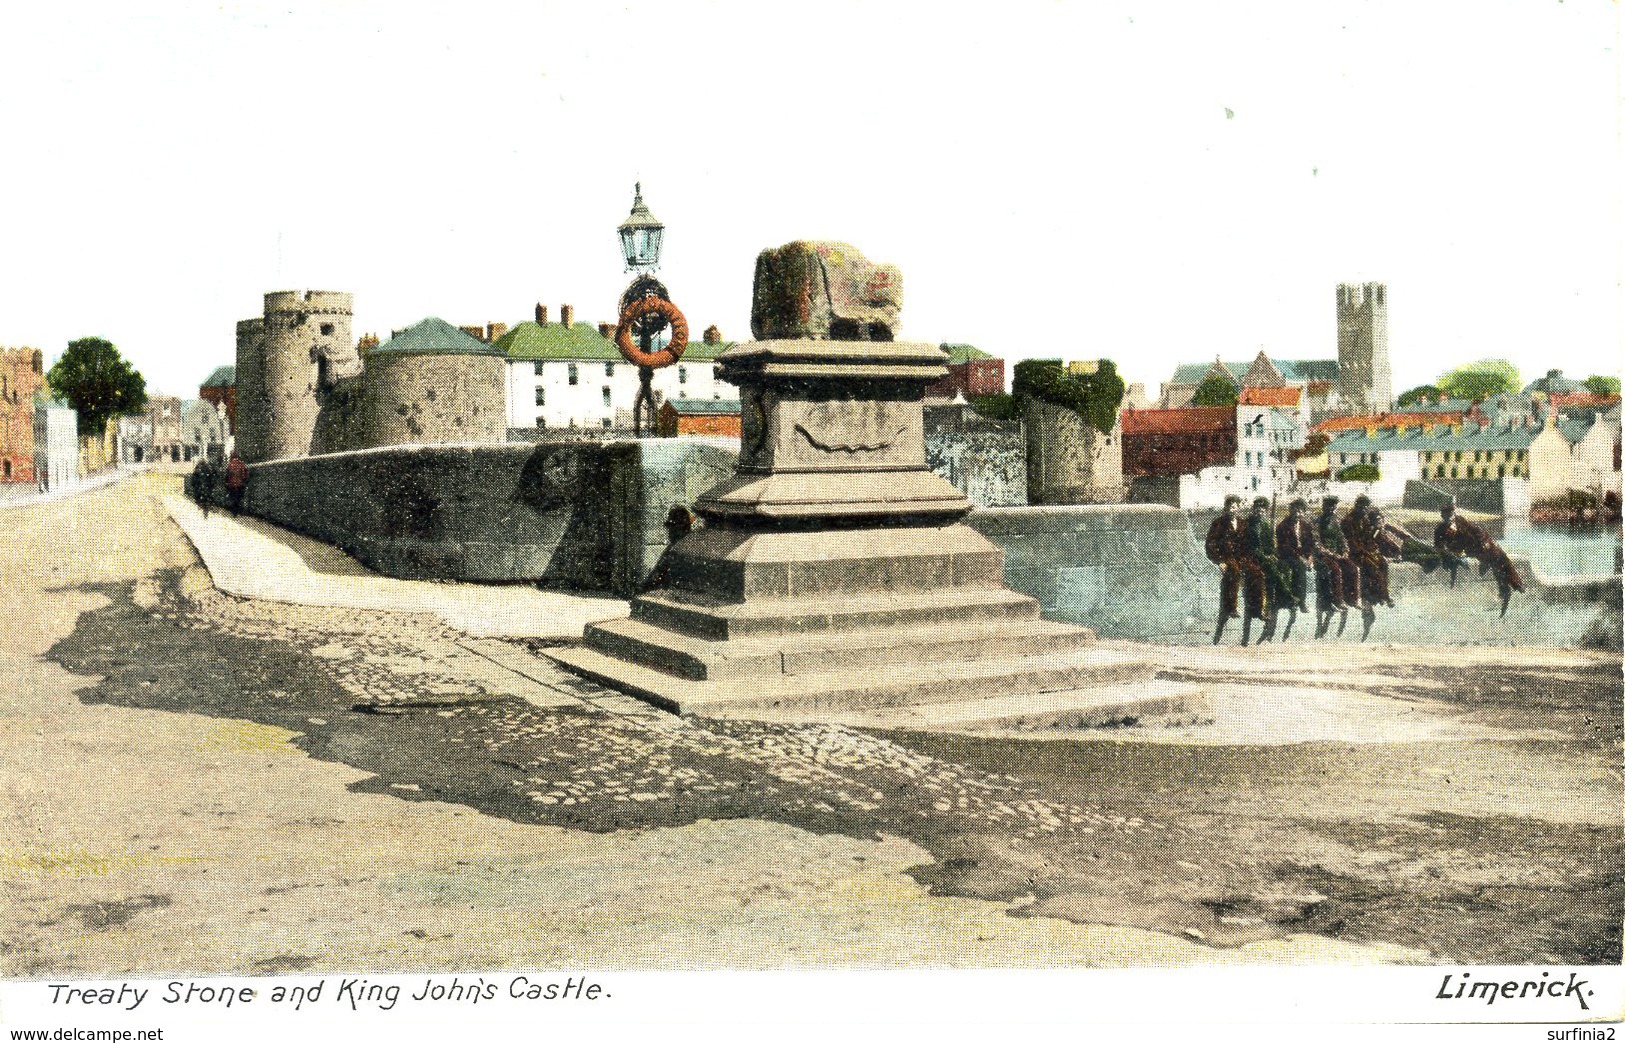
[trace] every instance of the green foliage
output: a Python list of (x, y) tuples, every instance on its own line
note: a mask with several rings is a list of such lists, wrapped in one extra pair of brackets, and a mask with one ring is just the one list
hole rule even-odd
[(1583, 382), (1590, 392), (1601, 395), (1616, 395), (1620, 393), (1621, 387), (1620, 379), (1616, 377), (1599, 375), (1593, 375), (1586, 378)]
[(1339, 481), (1375, 481), (1380, 479), (1380, 472), (1377, 466), (1369, 463), (1358, 463), (1347, 466), (1338, 472), (1337, 477)]
[(1500, 393), (1517, 393), (1523, 385), (1516, 366), (1503, 359), (1484, 359), (1458, 367), (1441, 375), (1436, 386), (1449, 397), (1480, 401)]
[(1101, 359), (1096, 372), (1091, 374), (1075, 374), (1067, 372), (1058, 359), (1020, 361), (1014, 368), (1013, 391), (1016, 396), (1026, 396), (1077, 412), (1085, 420), (1102, 433), (1109, 432), (1114, 425), (1126, 388), (1112, 361)]
[(1191, 405), (1202, 407), (1225, 407), (1237, 405), (1238, 400), (1238, 389), (1232, 384), (1220, 376), (1213, 376), (1205, 379), (1196, 389)]
[(974, 411), (987, 419), (998, 421), (1013, 421), (1020, 417), (1020, 406), (1013, 395), (1004, 393), (972, 396), (967, 400)]
[(1422, 385), (1410, 389), (1400, 394), (1396, 401), (1397, 406), (1404, 407), (1417, 404), (1424, 396), (1431, 402), (1436, 402), (1444, 396), (1440, 388), (1434, 385)]
[(65, 400), (76, 410), (80, 433), (96, 434), (102, 431), (109, 418), (143, 410), (147, 400), (145, 380), (120, 354), (114, 345), (102, 338), (90, 337), (72, 341), (47, 373), (47, 381), (55, 393)]

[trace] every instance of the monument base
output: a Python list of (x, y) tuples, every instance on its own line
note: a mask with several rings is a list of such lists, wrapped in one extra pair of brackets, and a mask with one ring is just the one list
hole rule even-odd
[(634, 599), (631, 617), (587, 627), (584, 647), (547, 649), (544, 654), (591, 678), (681, 714), (807, 719), (853, 710), (1045, 696), (1047, 704), (1064, 705), (1063, 693), (1097, 693), (1101, 686), (1130, 686), (1150, 679), (1151, 668), (1136, 654), (1097, 645), (1089, 629), (1040, 619), (1037, 601), (1002, 586), (1002, 553), (967, 525), (864, 528), (806, 533), (709, 528), (696, 531), (674, 548), (669, 566), (674, 586)]

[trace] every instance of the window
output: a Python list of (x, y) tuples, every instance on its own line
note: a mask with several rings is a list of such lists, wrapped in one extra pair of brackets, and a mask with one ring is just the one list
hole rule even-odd
[(611, 388), (607, 385), (602, 388), (602, 396), (603, 404), (607, 407), (611, 405)]
[(539, 429), (545, 429), (547, 425), (544, 417), (539, 415), (535, 419), (535, 427)]
[(331, 336), (334, 332), (334, 324), (330, 323), (323, 323), (320, 327), (320, 331), (323, 336)]
[(678, 366), (678, 380), (679, 384), (686, 384), (687, 378), (687, 371), (685, 366)]
[(542, 376), (544, 371), (544, 363), (541, 361), (533, 362), (533, 372), (535, 376)]
[(602, 428), (609, 429), (612, 425), (611, 419), (606, 417), (602, 419)]
[(579, 382), (578, 368), (576, 364), (570, 363), (567, 368), (567, 383), (571, 386), (576, 386)]
[(605, 376), (613, 376), (615, 367), (613, 362), (606, 362), (604, 368)]
[(539, 385), (535, 389), (535, 406), (545, 406), (546, 402), (545, 397), (545, 389)]

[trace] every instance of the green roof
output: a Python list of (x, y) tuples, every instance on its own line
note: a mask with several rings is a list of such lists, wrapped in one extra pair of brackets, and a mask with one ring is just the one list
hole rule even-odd
[(399, 331), (386, 342), (368, 350), (367, 355), (429, 355), (470, 354), (493, 355), (500, 354), (500, 349), (494, 345), (484, 343), (439, 318), (429, 317), (406, 329)]
[(949, 365), (959, 365), (971, 360), (978, 359), (993, 358), (990, 354), (980, 350), (969, 344), (944, 342), (939, 346), (949, 353)]
[[(625, 361), (615, 344), (613, 337), (606, 337), (591, 323), (579, 322), (566, 326), (561, 323), (536, 324), (533, 320), (519, 323), (492, 343), (491, 347), (513, 361)], [(702, 339), (690, 339), (683, 356), (685, 360), (713, 360), (734, 342), (704, 343)]]
[(718, 415), (739, 414), (741, 410), (741, 402), (737, 399), (712, 400), (708, 399), (668, 399), (665, 404), (672, 406), (677, 413), (688, 415)]
[(1481, 427), (1469, 421), (1463, 424), (1462, 434), (1455, 434), (1446, 427), (1435, 427), (1432, 434), (1420, 434), (1414, 427), (1405, 429), (1407, 433), (1396, 434), (1393, 427), (1379, 428), (1375, 436), (1367, 438), (1362, 428), (1341, 432), (1328, 444), (1331, 452), (1367, 452), (1379, 450), (1401, 450), (1434, 451), (1527, 449), (1542, 430), (1538, 425), (1505, 427), (1495, 426)]
[(215, 388), (228, 388), (236, 386), (235, 365), (217, 367), (206, 379), (201, 386)]

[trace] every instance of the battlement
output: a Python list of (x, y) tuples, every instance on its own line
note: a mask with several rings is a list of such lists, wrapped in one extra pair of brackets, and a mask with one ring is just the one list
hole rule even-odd
[(256, 317), (237, 321), (235, 329), (237, 341), (240, 345), (244, 340), (256, 338), (264, 333), (264, 318)]
[(279, 291), (266, 293), (264, 297), (264, 311), (267, 316), (278, 314), (328, 314), (351, 315), (353, 310), (353, 296), (350, 292), (333, 291), (305, 290), (301, 291)]
[(35, 372), (42, 371), (43, 355), (40, 350), (25, 346), (18, 348), (0, 348), (0, 362), (8, 367), (19, 366), (30, 368)]
[(1337, 304), (1340, 311), (1346, 309), (1362, 309), (1370, 306), (1385, 307), (1386, 287), (1384, 283), (1376, 282), (1366, 283), (1340, 283), (1337, 287)]

